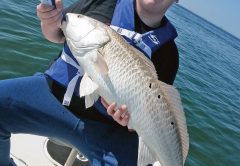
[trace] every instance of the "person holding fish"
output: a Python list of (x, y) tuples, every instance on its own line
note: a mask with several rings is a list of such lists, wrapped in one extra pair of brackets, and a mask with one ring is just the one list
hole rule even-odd
[[(137, 133), (133, 130), (129, 131), (128, 126), (131, 116), (128, 110), (128, 105), (118, 105), (114, 102), (108, 103), (104, 98), (90, 95), (80, 99), (80, 93), (82, 90), (80, 83), (90, 78), (84, 76), (84, 69), (75, 58), (61, 28), (62, 20), (70, 19), (66, 15), (66, 13), (74, 13), (86, 15), (108, 25), (124, 37), (127, 42), (145, 55), (147, 59), (152, 61), (157, 73), (157, 79), (172, 86), (178, 69), (179, 62), (178, 51), (174, 40), (177, 36), (177, 32), (165, 15), (170, 6), (178, 1), (174, 0), (79, 0), (64, 10), (61, 0), (55, 0), (55, 6), (49, 6), (41, 4), (37, 5), (37, 14), (41, 22), (41, 27), (44, 37), (48, 40), (55, 43), (63, 43), (63, 48), (59, 56), (44, 73), (37, 74), (33, 76), (0, 81), (0, 166), (14, 165), (9, 156), (10, 137), (12, 133), (26, 133), (39, 135), (56, 138), (64, 142), (69, 143), (86, 155), (92, 165), (96, 166), (101, 165), (109, 165), (113, 166), (117, 165), (128, 166), (137, 165), (138, 161), (138, 151), (139, 139)], [(180, 162), (184, 162), (187, 154), (182, 154)], [(100, 57), (96, 57), (100, 64), (105, 61)], [(87, 31), (84, 27), (79, 27), (79, 31)], [(94, 90), (94, 84), (86, 92)], [(81, 49), (86, 52), (87, 47)], [(99, 67), (100, 70), (106, 71)], [(97, 39), (96, 41), (105, 39)]]

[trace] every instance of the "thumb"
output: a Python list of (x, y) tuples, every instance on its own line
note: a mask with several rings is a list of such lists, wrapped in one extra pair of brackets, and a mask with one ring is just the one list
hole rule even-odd
[(56, 9), (59, 11), (62, 11), (63, 7), (62, 2), (61, 0), (55, 0)]

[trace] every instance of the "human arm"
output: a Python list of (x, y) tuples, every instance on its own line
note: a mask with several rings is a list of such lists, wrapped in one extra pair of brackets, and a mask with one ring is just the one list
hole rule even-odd
[(168, 84), (171, 85), (173, 84), (177, 74), (179, 66), (179, 54), (178, 49), (174, 40), (171, 40), (169, 41), (163, 45), (152, 55), (151, 60), (153, 63), (157, 72), (158, 78), (159, 80)]
[(63, 43), (65, 39), (62, 32), (60, 28), (62, 17), (62, 10), (63, 8), (61, 0), (55, 0), (56, 7), (46, 5), (39, 3), (41, 4), (37, 5), (37, 15), (39, 18), (41, 22), (41, 26), (42, 32), (45, 38), (50, 41), (56, 43)]

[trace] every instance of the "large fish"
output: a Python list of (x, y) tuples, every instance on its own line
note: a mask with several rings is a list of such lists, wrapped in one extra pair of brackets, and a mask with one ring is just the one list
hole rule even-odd
[(189, 142), (186, 121), (179, 93), (174, 87), (159, 81), (154, 67), (151, 61), (147, 58), (139, 51), (130, 45), (116, 32), (108, 26), (94, 19), (78, 14), (67, 13), (65, 22), (63, 21), (61, 27), (64, 33), (66, 40), (71, 51), (83, 70), (84, 74), (80, 84), (80, 96), (85, 96), (85, 101), (86, 107), (91, 107), (100, 95), (109, 103), (116, 102), (118, 106), (126, 104), (130, 116), (129, 123), (129, 127), (135, 129), (140, 138), (139, 141), (139, 154), (138, 165), (145, 165), (155, 161), (155, 165), (170, 166), (180, 166), (184, 164), (188, 152)]

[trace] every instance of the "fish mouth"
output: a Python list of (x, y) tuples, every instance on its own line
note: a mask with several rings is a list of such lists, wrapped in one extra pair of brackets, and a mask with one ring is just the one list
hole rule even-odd
[[(67, 42), (70, 47), (70, 44), (72, 48), (76, 51), (81, 50), (79, 49), (87, 50), (91, 50), (96, 49), (100, 47), (101, 47), (101, 45), (95, 44), (82, 45), (78, 45), (77, 43), (84, 39), (88, 34), (84, 35), (86, 36), (83, 36), (81, 40), (75, 40), (72, 38), (68, 36), (67, 38), (65, 35), (65, 39), (66, 38), (68, 42)], [(66, 21), (62, 21), (60, 28), (61, 28), (63, 32), (66, 27), (67, 25), (67, 22)], [(92, 29), (89, 33), (90, 33), (96, 28)]]
[[(78, 42), (80, 42), (93, 31), (97, 28), (96, 26), (89, 30), (89, 32), (87, 33), (78, 40), (74, 39), (69, 36), (67, 35), (67, 31), (66, 32), (67, 24), (71, 22), (69, 22), (69, 17), (66, 13), (64, 16), (63, 14), (63, 17), (61, 21), (60, 29), (64, 32), (65, 35), (66, 35), (68, 36), (65, 36), (67, 40), (70, 45), (75, 49), (73, 50), (86, 49), (90, 49), (88, 50), (95, 49), (101, 47), (101, 45), (96, 44), (88, 45), (90, 44), (86, 45), (77, 45)], [(83, 16), (79, 14), (78, 16)]]
[[(69, 20), (69, 16), (70, 15), (67, 14), (63, 15), (60, 26), (59, 26), (61, 30), (65, 33), (66, 32), (67, 24), (71, 22)], [(98, 27), (94, 26), (94, 27), (90, 29), (88, 33), (87, 33), (83, 36), (82, 36), (80, 40), (84, 39), (86, 36), (87, 36)], [(81, 17), (83, 17), (83, 15), (79, 14), (78, 13), (78, 18)], [(75, 40), (73, 39), (71, 38), (71, 40)], [(78, 42), (80, 41), (76, 41), (74, 42)], [(73, 24), (72, 26), (74, 26)]]

